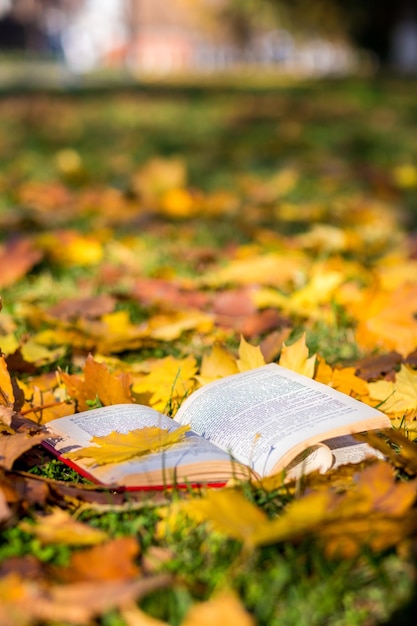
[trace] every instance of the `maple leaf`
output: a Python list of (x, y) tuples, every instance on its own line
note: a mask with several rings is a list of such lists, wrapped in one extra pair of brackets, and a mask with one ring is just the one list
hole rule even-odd
[(201, 385), (204, 385), (217, 379), (234, 374), (239, 372), (235, 358), (223, 347), (216, 343), (209, 354), (204, 354), (201, 365), (200, 373), (196, 378)]
[(158, 410), (164, 412), (168, 406), (175, 409), (179, 404), (193, 389), (195, 385), (195, 376), (197, 372), (197, 364), (195, 358), (190, 355), (184, 359), (178, 360), (171, 356), (167, 357), (156, 362), (152, 367), (150, 373), (140, 379), (135, 381), (132, 388), (135, 394), (150, 394), (149, 405)]
[(243, 336), (241, 336), (239, 348), (239, 359), (236, 361), (239, 372), (242, 372), (260, 367), (266, 364), (263, 354), (261, 350), (260, 346), (253, 346), (247, 342)]
[(356, 368), (352, 367), (338, 368), (333, 368), (322, 359), (318, 357), (318, 363), (314, 378), (318, 381), (346, 394), (363, 400), (369, 393), (368, 386), (365, 380), (356, 375)]
[(74, 520), (72, 516), (67, 512), (59, 508), (55, 508), (52, 513), (46, 516), (40, 515), (35, 515), (35, 524), (24, 521), (19, 524), (21, 529), (37, 537), (44, 545), (53, 544), (58, 544), (82, 546), (93, 545), (101, 543), (108, 539), (108, 535), (103, 531), (90, 526), (91, 525)]
[(96, 445), (89, 447), (85, 447), (66, 453), (63, 457), (76, 460), (79, 459), (90, 459), (98, 465), (102, 465), (114, 463), (120, 463), (127, 460), (142, 456), (150, 452), (159, 451), (169, 446), (180, 442), (183, 438), (184, 433), (189, 430), (189, 426), (185, 425), (177, 428), (172, 431), (155, 427), (146, 427), (133, 430), (128, 433), (121, 433), (114, 431), (103, 437), (92, 437), (91, 442)]
[(306, 333), (302, 333), (304, 334), (295, 342), (288, 347), (284, 342), (279, 361), (279, 365), (282, 366), (306, 376), (313, 378), (315, 369), (316, 359), (316, 355), (309, 357), (309, 351), (306, 342)]
[(417, 371), (408, 366), (403, 364), (395, 377), (395, 382), (382, 380), (368, 383), (369, 394), (372, 399), (380, 402), (380, 408), (391, 417), (401, 419), (406, 417), (406, 427), (417, 415)]
[(69, 396), (76, 400), (80, 411), (89, 409), (88, 401), (94, 401), (97, 397), (103, 406), (107, 406), (117, 404), (131, 403), (133, 400), (130, 389), (131, 382), (131, 378), (128, 373), (112, 374), (104, 363), (100, 363), (94, 360), (93, 356), (89, 354), (84, 366), (84, 381), (81, 377), (61, 372), (61, 377), (67, 388)]

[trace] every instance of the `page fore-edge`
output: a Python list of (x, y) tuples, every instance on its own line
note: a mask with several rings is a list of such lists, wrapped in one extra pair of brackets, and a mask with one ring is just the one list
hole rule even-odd
[(87, 479), (103, 488), (119, 493), (133, 491), (163, 491), (179, 489), (192, 489), (215, 488), (221, 488), (226, 486), (227, 481), (217, 482), (183, 483), (179, 483), (163, 485), (141, 485), (133, 486), (113, 485), (104, 483), (98, 480), (86, 470), (70, 459), (66, 458), (51, 445), (48, 441), (44, 440), (40, 444), (62, 462), (82, 476)]

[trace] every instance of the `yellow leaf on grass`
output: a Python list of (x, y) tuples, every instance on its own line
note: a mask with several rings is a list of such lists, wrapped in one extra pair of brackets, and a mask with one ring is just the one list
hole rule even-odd
[(380, 409), (393, 418), (406, 418), (406, 424), (417, 416), (417, 371), (412, 369), (408, 366), (403, 364), (396, 376), (394, 382), (384, 380), (368, 383), (370, 398), (381, 403)]
[(203, 385), (223, 377), (237, 373), (239, 370), (234, 357), (223, 347), (215, 343), (210, 354), (204, 354), (200, 370), (200, 373), (196, 378), (201, 385)]
[(279, 361), (279, 365), (303, 375), (313, 378), (315, 369), (316, 355), (309, 357), (309, 351), (306, 342), (306, 334), (304, 333), (298, 340), (289, 346), (284, 343)]
[(189, 430), (189, 426), (185, 425), (171, 431), (154, 427), (145, 427), (140, 429), (136, 429), (127, 433), (121, 433), (114, 431), (107, 436), (99, 437), (92, 437), (91, 442), (96, 445), (82, 448), (66, 453), (63, 457), (71, 459), (90, 459), (98, 465), (102, 465), (121, 462), (144, 455), (150, 452), (155, 452), (181, 441), (185, 432)]
[(260, 367), (266, 364), (264, 357), (261, 350), (260, 346), (253, 346), (247, 342), (243, 336), (242, 336), (240, 340), (239, 353), (239, 357), (240, 357), (237, 361), (237, 365), (239, 372), (243, 372)]
[(238, 597), (233, 592), (224, 592), (220, 595), (203, 603), (196, 604), (189, 610), (180, 626), (213, 626), (217, 624), (224, 626), (255, 626), (255, 620), (245, 609)]
[(108, 539), (108, 535), (104, 531), (94, 528), (87, 524), (74, 520), (71, 515), (62, 509), (57, 508), (49, 515), (45, 516), (39, 515), (35, 516), (35, 525), (28, 522), (20, 522), (19, 527), (24, 531), (36, 536), (43, 544), (85, 545), (95, 545), (103, 542)]
[(154, 364), (150, 373), (135, 381), (132, 389), (135, 394), (151, 394), (149, 401), (150, 406), (160, 411), (164, 412), (169, 405), (175, 409), (181, 402), (193, 389), (195, 385), (195, 376), (197, 372), (197, 364), (195, 358), (191, 355), (184, 359), (178, 360), (171, 356), (162, 359)]

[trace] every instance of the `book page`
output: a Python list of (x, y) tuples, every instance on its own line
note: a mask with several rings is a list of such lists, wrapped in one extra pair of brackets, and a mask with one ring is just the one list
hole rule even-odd
[(301, 451), (303, 444), (310, 445), (329, 437), (376, 428), (390, 427), (390, 421), (383, 413), (327, 386), (275, 364), (270, 364), (240, 374), (229, 376), (209, 384), (194, 392), (182, 405), (174, 419), (181, 424), (189, 424), (192, 429), (221, 448), (232, 453), (237, 460), (248, 465), (261, 476), (265, 476), (287, 464), (295, 454)]
[(332, 470), (342, 465), (353, 463), (359, 463), (369, 459), (385, 459), (384, 455), (379, 451), (373, 448), (368, 444), (364, 442), (360, 442), (350, 435), (346, 435), (323, 441), (328, 446), (332, 453), (333, 459)]
[[(204, 465), (210, 466), (217, 465), (222, 467), (224, 481), (233, 476), (233, 463), (229, 454), (191, 431), (185, 433), (183, 440), (164, 449), (116, 464), (99, 465), (91, 465), (78, 461), (74, 465), (78, 464), (96, 479), (105, 483), (135, 484), (148, 483), (147, 477), (160, 474), (159, 483), (164, 483), (164, 473), (171, 480), (175, 470), (182, 479), (186, 478), (180, 470), (184, 466), (201, 465), (200, 476), (204, 482)], [(172, 431), (180, 427), (174, 420), (146, 406), (130, 404), (121, 404), (91, 410), (50, 421), (46, 426), (52, 435), (60, 435), (59, 440), (46, 439), (47, 446), (61, 455), (80, 447), (90, 446), (92, 436), (105, 436), (114, 431), (125, 433), (148, 426), (155, 426)]]

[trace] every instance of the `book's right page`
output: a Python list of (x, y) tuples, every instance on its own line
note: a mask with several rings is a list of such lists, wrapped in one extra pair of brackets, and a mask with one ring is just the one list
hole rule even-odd
[(239, 461), (249, 466), (262, 477), (284, 468), (292, 459), (306, 447), (332, 437), (390, 426), (389, 418), (376, 409), (318, 382), (275, 364), (270, 364), (252, 370), (220, 379), (203, 387), (192, 394), (182, 405), (174, 419), (181, 424), (189, 424), (193, 430), (223, 449), (229, 452)]

